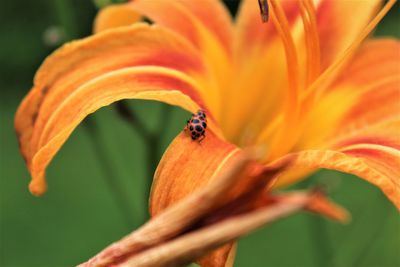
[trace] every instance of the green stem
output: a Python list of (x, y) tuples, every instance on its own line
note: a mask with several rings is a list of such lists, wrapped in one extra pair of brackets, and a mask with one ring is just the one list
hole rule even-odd
[(161, 147), (161, 138), (165, 133), (165, 131), (170, 120), (170, 117), (172, 113), (172, 108), (168, 105), (163, 105), (161, 110), (161, 114), (160, 116), (158, 130), (154, 133), (149, 135), (146, 141), (148, 149), (147, 167), (148, 171), (148, 177), (146, 185), (146, 190), (145, 199), (148, 201), (150, 197), (151, 190), (151, 186), (153, 181), (154, 174), (155, 172), (162, 154)]
[(135, 214), (134, 210), (130, 207), (128, 194), (118, 181), (112, 166), (111, 166), (109, 158), (107, 158), (107, 153), (104, 149), (103, 143), (100, 137), (96, 122), (93, 117), (89, 117), (85, 120), (84, 125), (89, 133), (93, 148), (102, 169), (103, 169), (105, 181), (107, 184), (115, 201), (123, 216), (127, 226), (131, 229), (135, 226), (135, 222), (133, 214)]
[(390, 215), (390, 211), (389, 207), (384, 207), (380, 209), (384, 211), (383, 213), (382, 220), (382, 221), (376, 224), (374, 229), (370, 233), (369, 238), (369, 242), (366, 242), (364, 247), (361, 250), (358, 255), (356, 255), (354, 262), (354, 266), (361, 266), (362, 261), (366, 256), (371, 249), (376, 243), (375, 241), (379, 238), (383, 228), (384, 230), (389, 221)]
[[(308, 225), (314, 253), (314, 262), (315, 266), (326, 266), (326, 259), (330, 256), (332, 248), (326, 225), (325, 219), (317, 215), (308, 215), (307, 218)], [(309, 187), (313, 186), (313, 179), (309, 178), (306, 183)]]
[[(346, 238), (342, 240), (338, 248), (327, 263), (326, 266), (330, 267), (341, 266), (360, 266), (356, 264), (361, 261), (370, 248), (375, 243), (373, 242), (379, 235), (380, 231), (387, 222), (388, 212), (388, 206), (382, 208), (381, 193), (377, 191), (375, 197), (370, 197), (366, 205), (363, 205), (357, 209), (364, 211), (360, 215), (354, 218), (353, 222), (346, 235)], [(381, 214), (372, 213), (371, 211), (381, 211)], [(374, 224), (371, 228), (371, 223)], [(372, 227), (374, 230), (370, 231)]]
[(326, 259), (330, 256), (331, 252), (331, 246), (330, 241), (327, 230), (326, 223), (323, 218), (316, 215), (311, 215), (307, 217), (309, 229), (311, 236), (314, 254), (314, 260), (315, 266), (326, 266)]
[(119, 101), (115, 106), (117, 114), (137, 131), (143, 140), (146, 146), (147, 158), (146, 156), (147, 174), (147, 178), (145, 181), (145, 195), (144, 193), (145, 202), (149, 202), (151, 187), (153, 180), (154, 173), (157, 167), (162, 153), (161, 148), (161, 138), (164, 133), (170, 119), (172, 108), (168, 105), (163, 105), (161, 111), (159, 122), (159, 126), (155, 132), (150, 131), (145, 125), (129, 108), (124, 101)]
[(124, 100), (123, 100), (116, 103), (115, 104), (115, 110), (119, 116), (135, 129), (139, 134), (143, 138), (145, 139), (154, 134), (147, 129), (147, 128), (143, 122), (130, 110), (128, 106)]

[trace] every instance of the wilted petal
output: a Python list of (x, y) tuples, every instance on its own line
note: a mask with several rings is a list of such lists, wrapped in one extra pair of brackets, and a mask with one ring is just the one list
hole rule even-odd
[[(142, 24), (101, 33), (86, 39), (67, 44), (48, 57), (35, 76), (34, 86), (20, 106), (15, 119), (15, 125), (22, 153), (26, 161), (34, 180), (31, 185), (31, 191), (36, 194), (41, 194), (45, 189), (44, 178), (44, 171), (49, 162), (54, 155), (80, 121), (88, 114), (103, 106), (124, 98), (153, 99), (180, 106), (193, 112), (200, 106), (206, 108), (201, 100), (202, 86), (201, 81), (206, 75), (206, 71), (198, 54), (187, 42), (170, 32), (159, 28)], [(214, 122), (210, 117), (210, 123)]]
[[(191, 262), (215, 249), (240, 237), (268, 223), (304, 209), (310, 209), (328, 215), (341, 213), (342, 209), (328, 201), (321, 193), (297, 192), (283, 195), (268, 197), (264, 194), (264, 201), (251, 209), (245, 210), (240, 213), (231, 213), (213, 223), (204, 225), (193, 225), (189, 230), (168, 239), (157, 239), (158, 236), (162, 236), (165, 232), (175, 228), (175, 224), (171, 226), (171, 220), (165, 220), (166, 215), (171, 219), (175, 218), (168, 215), (177, 211), (177, 207), (182, 208), (179, 213), (175, 213), (180, 219), (184, 218), (186, 213), (193, 214), (196, 210), (193, 206), (193, 200), (198, 201), (203, 199), (207, 203), (211, 200), (210, 195), (204, 195), (204, 191), (215, 191), (214, 183), (169, 208), (165, 212), (149, 221), (146, 225), (110, 246), (90, 260), (79, 266), (107, 266), (113, 264), (113, 266), (180, 266)], [(205, 266), (213, 266), (218, 267), (231, 266), (232, 262), (230, 257), (227, 262), (208, 262)], [(203, 216), (213, 216), (213, 213), (203, 213)], [(219, 204), (219, 195), (213, 195)], [(198, 207), (203, 208), (202, 201)], [(153, 242), (148, 246), (150, 240), (159, 242)]]
[(225, 196), (237, 183), (241, 183), (243, 178), (243, 174), (252, 163), (251, 157), (244, 153), (240, 153), (227, 169), (221, 172), (219, 177), (182, 200), (176, 203), (156, 216), (141, 228), (116, 243), (111, 245), (87, 262), (81, 266), (107, 266), (128, 256), (133, 254), (137, 254), (142, 251), (163, 243), (186, 232), (190, 228), (200, 220), (219, 208), (226, 203)]

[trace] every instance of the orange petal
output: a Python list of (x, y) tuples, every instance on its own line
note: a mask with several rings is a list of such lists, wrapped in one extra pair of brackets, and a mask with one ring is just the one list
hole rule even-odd
[(162, 0), (155, 1), (149, 0), (133, 0), (129, 5), (158, 24), (162, 25), (178, 33), (188, 39), (198, 48), (203, 49), (207, 44), (203, 42), (204, 34), (203, 30), (207, 30), (208, 33), (215, 37), (217, 41), (221, 44), (226, 51), (231, 51), (231, 41), (233, 28), (231, 22), (231, 16), (224, 6), (220, 1), (210, 0), (197, 1), (187, 0), (174, 1)]
[[(177, 136), (165, 153), (162, 158), (155, 174), (151, 195), (150, 206), (151, 215), (154, 216), (158, 214), (166, 208), (206, 185), (228, 167), (241, 153), (239, 149), (233, 145), (225, 142), (220, 139), (211, 131), (207, 131), (205, 139), (200, 143), (194, 141), (184, 132)], [(229, 244), (215, 251), (206, 257), (200, 260), (201, 266), (224, 266), (229, 256), (233, 257), (231, 252), (232, 244)]]
[[(400, 77), (398, 63), (400, 60), (400, 42), (388, 39), (382, 39), (380, 40), (368, 41), (360, 50), (338, 79), (325, 93), (312, 109), (311, 113), (306, 123), (304, 132), (297, 146), (299, 150), (326, 147), (332, 147), (331, 143), (337, 143), (339, 139), (345, 139), (355, 135), (359, 132), (371, 127), (371, 126), (400, 116), (399, 102), (400, 100)], [(380, 130), (375, 129), (377, 134)], [(386, 135), (388, 139), (395, 136), (390, 137)]]
[[(44, 191), (44, 170), (49, 161), (76, 125), (85, 115), (95, 111), (99, 107), (124, 98), (154, 99), (181, 106), (186, 109), (194, 111), (198, 105), (204, 106), (200, 96), (202, 88), (196, 80), (204, 79), (206, 72), (201, 59), (198, 54), (187, 42), (171, 32), (152, 26), (140, 24), (129, 27), (120, 28), (65, 45), (50, 56), (46, 60), (37, 73), (35, 79), (34, 86), (22, 103), (17, 112), (15, 123), (22, 153), (35, 180), (30, 189), (38, 194)], [(65, 122), (70, 123), (62, 138), (50, 142), (50, 139), (57, 136), (57, 132), (63, 128), (54, 118), (56, 113), (59, 119), (65, 116)], [(82, 110), (71, 107), (75, 114), (71, 113), (66, 107), (75, 100)], [(97, 86), (103, 87), (106, 83), (110, 87), (99, 88), (99, 98), (93, 98), (97, 95), (90, 90)], [(56, 146), (50, 146), (38, 153), (52, 142), (57, 142)], [(134, 66), (154, 66), (152, 67), (135, 69)], [(115, 84), (108, 84), (110, 80), (116, 81)], [(76, 99), (77, 96), (90, 98)], [(64, 114), (60, 113), (56, 110), (63, 110)], [(148, 92), (139, 94), (140, 90)]]
[(359, 1), (340, 1), (322, 0), (318, 6), (317, 13), (317, 22), (320, 41), (321, 57), (321, 64), (323, 69), (329, 66), (336, 58), (342, 54), (359, 35), (376, 13), (382, 2), (381, 0)]
[(220, 108), (218, 106), (221, 100), (220, 88), (224, 88), (229, 81), (231, 63), (232, 39), (232, 28), (230, 15), (220, 1), (208, 0), (197, 1), (187, 0), (178, 1), (160, 0), (156, 1), (148, 0), (136, 0), (127, 4), (139, 13), (147, 17), (153, 21), (158, 25), (165, 27), (177, 33), (186, 39), (203, 54), (203, 57), (209, 69), (211, 69), (213, 74), (213, 79), (209, 79), (206, 87), (208, 91), (203, 97), (209, 103), (213, 113), (216, 117), (219, 117)]
[(398, 149), (380, 145), (366, 144), (358, 144), (341, 149), (341, 151), (325, 150), (308, 150), (290, 154), (284, 157), (272, 164), (273, 166), (280, 165), (284, 166), (289, 170), (313, 169), (322, 168), (331, 169), (352, 174), (364, 179), (381, 189), (392, 202), (400, 209), (400, 152)]
[[(398, 69), (400, 42), (392, 40), (385, 39), (367, 42), (344, 71), (338, 81), (330, 88), (316, 105), (305, 127), (305, 131), (297, 147), (299, 152), (293, 165), (294, 171), (306, 167), (310, 170), (318, 168), (328, 168), (351, 173), (365, 179), (378, 187), (399, 207), (400, 191), (400, 136), (400, 111), (399, 107), (400, 95), (400, 77)], [(283, 175), (278, 184), (291, 183), (301, 178), (293, 175), (289, 177)], [(302, 153), (301, 150), (309, 150)]]
[[(284, 99), (285, 89), (288, 85), (287, 72), (287, 67), (285, 57), (285, 51), (282, 43), (272, 21), (265, 23), (261, 22), (259, 6), (257, 1), (249, 0), (244, 0), (241, 3), (236, 20), (236, 27), (234, 45), (234, 51), (235, 65), (234, 76), (231, 85), (221, 88), (226, 99), (223, 103), (221, 125), (228, 140), (240, 144), (242, 137), (244, 128), (248, 129), (248, 138), (253, 139), (263, 126), (272, 120), (281, 109), (282, 103)], [(298, 12), (297, 3), (294, 1), (283, 1), (282, 5), (290, 25), (292, 27)], [(254, 107), (257, 107), (257, 112), (254, 112)]]
[[(235, 37), (235, 53), (240, 71), (234, 85), (230, 88), (228, 106), (223, 108), (227, 115), (235, 114), (221, 122), (222, 127), (228, 139), (239, 144), (243, 127), (248, 127), (249, 135), (255, 135), (260, 132), (278, 116), (285, 98), (285, 90), (288, 86), (287, 81), (287, 69), (283, 45), (272, 22), (262, 24), (258, 4), (251, 0), (243, 0), (237, 18), (237, 29)], [(342, 55), (344, 50), (357, 38), (372, 18), (379, 6), (380, 0), (364, 1), (336, 1), (326, 0), (314, 1), (317, 34), (313, 37), (319, 45), (320, 52), (312, 65), (322, 65), (313, 70), (314, 75), (310, 78), (307, 72), (311, 69), (307, 65), (309, 50), (304, 39), (303, 25), (300, 6), (302, 1), (284, 0), (280, 2), (285, 12), (296, 47), (298, 61), (299, 83), (301, 87), (307, 79), (314, 80), (320, 72)], [(236, 108), (239, 104), (245, 106), (239, 113)], [(243, 95), (243, 88), (246, 88), (247, 94)], [(260, 107), (254, 112), (253, 106)], [(270, 135), (266, 139), (271, 140)]]
[(106, 30), (118, 27), (125, 26), (132, 24), (139, 21), (142, 17), (137, 12), (130, 8), (126, 8), (126, 5), (122, 4), (123, 5), (111, 5), (104, 8), (100, 10), (96, 17), (94, 24), (94, 32), (97, 33)]
[[(312, 195), (309, 202), (306, 206), (305, 209), (311, 212), (323, 215), (331, 219), (336, 220), (343, 222), (347, 222), (349, 220), (350, 216), (347, 210), (328, 199), (322, 192), (317, 190), (308, 194)], [(286, 202), (291, 199), (296, 201), (296, 196), (302, 197), (306, 192), (299, 192), (293, 192), (274, 195), (270, 197), (272, 201), (277, 202)]]
[(211, 131), (206, 131), (206, 137), (201, 143), (191, 140), (190, 136), (184, 132), (178, 135), (170, 145), (164, 154), (155, 173), (154, 180), (151, 193), (150, 208), (151, 215), (154, 216), (159, 213), (167, 207), (194, 192), (195, 190), (204, 186), (223, 170), (228, 167), (230, 162), (234, 161), (235, 157), (239, 155), (240, 151), (236, 146), (225, 142), (220, 139)]
[(348, 133), (361, 128), (370, 126), (392, 117), (400, 116), (400, 110), (399, 106), (400, 96), (400, 74), (399, 70), (400, 54), (400, 41), (389, 39), (379, 39), (367, 42), (362, 48), (348, 67), (344, 70), (342, 75), (331, 90), (341, 90), (341, 88), (348, 88), (359, 94), (356, 101), (340, 122), (341, 126), (338, 131), (342, 133)]
[[(326, 67), (352, 43), (357, 37), (372, 18), (381, 3), (381, 0), (361, 1), (342, 1), (320, 0), (315, 2), (316, 15), (321, 52), (321, 58), (323, 66)], [(237, 18), (237, 25), (238, 27), (236, 40), (237, 44), (237, 52), (245, 56), (251, 48), (270, 46), (272, 39), (277, 37), (277, 32), (275, 31), (272, 23), (263, 24), (260, 15), (258, 4), (251, 0), (244, 0), (241, 3)], [(289, 0), (282, 0), (282, 6), (290, 24), (294, 28), (301, 19), (299, 4), (297, 1)], [(297, 40), (302, 41), (302, 39)]]

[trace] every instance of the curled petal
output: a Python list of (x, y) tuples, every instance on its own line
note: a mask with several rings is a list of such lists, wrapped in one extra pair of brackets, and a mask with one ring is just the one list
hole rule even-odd
[(201, 107), (189, 97), (190, 92), (195, 90), (185, 77), (176, 72), (167, 69), (154, 67), (134, 67), (112, 72), (97, 78), (81, 86), (72, 94), (52, 108), (52, 114), (40, 130), (40, 134), (36, 135), (34, 141), (38, 140), (36, 148), (29, 166), (32, 177), (32, 181), (30, 185), (30, 189), (33, 194), (41, 194), (45, 190), (44, 177), (44, 171), (52, 158), (76, 127), (86, 116), (100, 108), (122, 99), (145, 99), (161, 101), (169, 104), (181, 106), (183, 109), (194, 111)]
[[(352, 174), (364, 179), (381, 189), (390, 200), (400, 209), (400, 202), (400, 151), (396, 149), (379, 145), (361, 144), (343, 148), (342, 151), (324, 150), (308, 150), (287, 155), (271, 164), (272, 167), (281, 166), (290, 170), (315, 169), (320, 168), (331, 169)], [(281, 184), (286, 181), (280, 181)]]
[[(44, 170), (48, 163), (76, 125), (88, 114), (93, 112), (98, 108), (124, 98), (130, 98), (153, 99), (180, 106), (193, 112), (200, 106), (207, 109), (201, 99), (202, 87), (201, 81), (207, 75), (201, 59), (198, 54), (188, 43), (171, 32), (156, 27), (143, 24), (138, 24), (133, 26), (107, 31), (86, 39), (67, 44), (48, 57), (36, 74), (33, 88), (21, 104), (16, 114), (15, 125), (22, 153), (34, 180), (31, 186), (31, 191), (36, 194), (41, 194), (45, 189), (44, 178)], [(150, 67), (135, 69), (135, 66), (154, 66)], [(210, 120), (211, 125), (213, 120), (211, 115)]]

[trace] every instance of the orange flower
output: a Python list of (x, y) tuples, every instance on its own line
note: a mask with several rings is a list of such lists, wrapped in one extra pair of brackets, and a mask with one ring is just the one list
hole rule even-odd
[[(395, 1), (389, 1), (380, 9), (381, 1), (333, 1), (327, 0), (281, 1), (269, 0), (270, 22), (265, 24), (261, 22), (257, 0), (244, 0), (234, 23), (223, 5), (215, 0), (190, 1), (136, 0), (129, 3), (105, 8), (98, 15), (95, 25), (96, 35), (67, 44), (48, 57), (36, 74), (33, 88), (23, 101), (17, 112), (15, 124), (22, 152), (32, 177), (30, 191), (37, 196), (46, 190), (45, 170), (51, 160), (78, 124), (89, 114), (120, 99), (148, 99), (160, 101), (194, 112), (201, 108), (206, 111), (209, 123), (205, 139), (200, 145), (183, 132), (178, 135), (166, 151), (155, 174), (150, 203), (151, 215), (156, 214), (208, 183), (240, 156), (244, 147), (255, 146), (265, 148), (260, 163), (267, 168), (279, 168), (281, 172), (274, 186), (278, 187), (293, 183), (319, 168), (327, 168), (354, 174), (378, 186), (396, 206), (400, 207), (400, 141), (399, 74), (400, 42), (388, 38), (364, 41)], [(136, 21), (143, 15), (153, 21), (152, 25)]]

